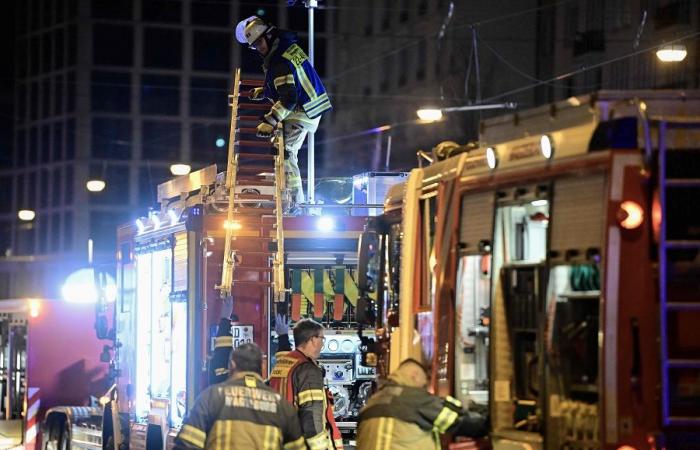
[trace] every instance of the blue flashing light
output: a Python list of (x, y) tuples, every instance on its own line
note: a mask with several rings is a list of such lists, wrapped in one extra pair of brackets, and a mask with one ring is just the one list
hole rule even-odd
[(219, 148), (220, 148), (224, 147), (226, 143), (225, 139), (221, 138), (217, 138), (215, 142), (216, 146)]

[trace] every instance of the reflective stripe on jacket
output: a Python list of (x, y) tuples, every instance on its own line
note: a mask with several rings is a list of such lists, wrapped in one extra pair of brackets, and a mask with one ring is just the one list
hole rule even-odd
[(312, 450), (343, 449), (342, 438), (335, 421), (332, 403), (332, 396), (325, 388), (323, 384), (323, 371), (317, 364), (297, 350), (286, 353), (278, 353), (277, 362), (270, 376), (269, 384), (298, 409), (298, 413), (301, 427), (308, 446)]

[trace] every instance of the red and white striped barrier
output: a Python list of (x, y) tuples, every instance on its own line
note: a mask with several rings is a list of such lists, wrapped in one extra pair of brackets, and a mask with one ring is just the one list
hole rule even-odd
[(38, 415), (40, 404), (39, 388), (28, 387), (27, 392), (26, 401), (25, 434), (24, 446), (25, 450), (35, 450), (37, 436), (39, 428)]

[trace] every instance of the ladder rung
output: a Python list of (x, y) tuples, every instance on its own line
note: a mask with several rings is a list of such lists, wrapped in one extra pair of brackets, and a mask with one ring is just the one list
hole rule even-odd
[(238, 154), (240, 159), (241, 158), (259, 160), (268, 160), (273, 161), (275, 157), (275, 156), (270, 154), (254, 153), (247, 153), (239, 152)]
[(667, 310), (680, 311), (700, 311), (700, 302), (670, 302), (666, 303)]
[(237, 184), (244, 186), (274, 186), (275, 182), (271, 180), (267, 180), (263, 177), (259, 178), (249, 177), (237, 177)]
[(270, 208), (235, 208), (234, 211), (235, 214), (246, 215), (270, 215), (274, 214), (274, 209)]
[(693, 425), (700, 425), (700, 417), (695, 417), (669, 416), (667, 420), (668, 425), (675, 425), (679, 426), (688, 425), (692, 426)]
[(254, 115), (240, 115), (237, 117), (239, 121), (248, 122), (261, 122), (261, 120), (260, 116)]
[(700, 359), (670, 359), (666, 361), (667, 368), (672, 369), (676, 369), (687, 368), (700, 369)]
[(258, 256), (271, 255), (275, 253), (277, 253), (273, 251), (240, 251), (237, 253), (241, 255)]
[(239, 103), (238, 106), (238, 110), (269, 110), (271, 106), (270, 104), (256, 103)]
[(264, 147), (270, 148), (274, 146), (271, 142), (263, 140), (259, 141), (245, 140), (237, 140), (239, 141), (235, 141), (235, 145), (239, 146), (247, 146), (251, 147), (266, 148)]
[(237, 133), (246, 134), (256, 134), (257, 132), (257, 128), (253, 127), (239, 127), (236, 131)]
[(274, 283), (273, 282), (267, 281), (244, 280), (233, 280), (234, 287), (237, 284), (248, 284), (266, 286), (270, 286)]
[[(236, 266), (236, 270), (247, 271), (268, 272), (270, 272), (274, 269), (271, 267), (265, 267), (245, 266)], [(243, 253), (245, 252), (240, 252)]]
[(244, 172), (248, 173), (253, 172), (257, 172), (261, 173), (266, 172), (271, 172), (272, 170), (270, 166), (258, 165), (242, 165), (238, 167), (238, 169), (239, 173)]
[(693, 249), (700, 248), (700, 241), (696, 240), (667, 240), (666, 243), (667, 248), (674, 249)]
[(666, 180), (666, 185), (669, 187), (681, 187), (679, 188), (688, 187), (700, 187), (700, 179), (690, 178), (672, 178)]
[[(273, 238), (269, 236), (235, 236), (235, 235), (231, 237), (233, 241), (265, 241), (269, 241), (273, 240)], [(241, 250), (241, 253), (245, 253), (245, 250)]]
[(264, 80), (254, 79), (241, 79), (239, 83), (239, 85), (251, 86), (256, 87), (260, 87), (264, 85)]

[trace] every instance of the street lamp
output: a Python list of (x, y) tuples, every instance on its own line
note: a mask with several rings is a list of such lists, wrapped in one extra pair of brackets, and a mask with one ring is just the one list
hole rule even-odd
[(35, 211), (31, 210), (24, 209), (18, 211), (18, 217), (20, 220), (28, 222), (28, 221), (32, 221), (35, 217), (36, 216)]
[(416, 111), (419, 119), (429, 122), (439, 121), (442, 117), (443, 113), (451, 112), (472, 111), (477, 111), (495, 109), (515, 109), (518, 104), (511, 102), (505, 102), (507, 103), (468, 105), (464, 106), (441, 108), (432, 108), (428, 107), (422, 108)]
[(87, 190), (91, 192), (101, 192), (106, 186), (106, 185), (105, 181), (98, 179), (94, 179), (87, 181), (86, 186)]
[(663, 62), (678, 62), (682, 61), (686, 58), (687, 54), (687, 47), (683, 44), (671, 44), (667, 45), (663, 45), (657, 50), (656, 55), (659, 60)]
[(191, 170), (191, 166), (186, 164), (174, 164), (170, 166), (170, 170), (172, 174), (176, 176), (180, 176), (189, 174)]

